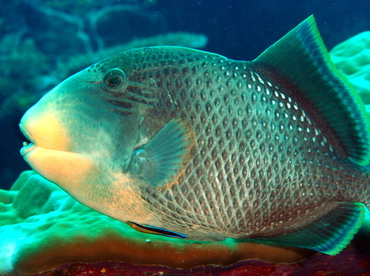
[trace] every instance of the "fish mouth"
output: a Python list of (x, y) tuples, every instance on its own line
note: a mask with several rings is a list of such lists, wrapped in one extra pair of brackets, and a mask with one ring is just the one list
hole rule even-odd
[(23, 145), (20, 151), (20, 153), (22, 157), (26, 156), (26, 155), (37, 147), (35, 142), (32, 136), (27, 129), (26, 129), (20, 124), (19, 126), (22, 133), (25, 137), (26, 139), (30, 141), (31, 142), (23, 142)]

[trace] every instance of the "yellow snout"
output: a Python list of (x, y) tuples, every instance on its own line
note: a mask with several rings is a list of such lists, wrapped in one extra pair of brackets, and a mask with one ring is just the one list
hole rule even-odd
[(44, 113), (37, 110), (37, 105), (26, 112), (22, 119), (20, 123), (20, 128), (24, 136), (32, 143), (36, 146), (47, 149), (60, 150), (68, 150), (71, 141), (67, 135), (67, 131), (56, 115), (49, 111)]

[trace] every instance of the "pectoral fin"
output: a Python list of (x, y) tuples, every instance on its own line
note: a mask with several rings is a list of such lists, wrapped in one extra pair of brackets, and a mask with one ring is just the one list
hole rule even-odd
[(347, 246), (360, 227), (362, 226), (367, 209), (363, 203), (345, 202), (343, 203), (339, 203), (337, 208), (335, 208), (330, 212), (318, 220), (303, 228), (294, 232), (274, 237), (258, 238), (257, 241), (277, 243), (282, 245), (295, 246), (315, 250), (330, 255), (336, 255)]
[(147, 225), (141, 225), (134, 222), (128, 221), (128, 225), (132, 227), (134, 229), (140, 232), (151, 234), (160, 235), (170, 237), (184, 239), (186, 239), (186, 236), (182, 234), (175, 232), (170, 231), (162, 228), (159, 228)]
[(179, 174), (180, 171), (183, 170), (190, 157), (190, 151), (193, 144), (194, 136), (191, 126), (187, 121), (181, 120), (172, 120), (164, 126), (150, 142), (134, 152), (131, 163), (130, 168), (131, 173), (137, 174), (147, 182), (151, 186), (155, 188), (165, 188), (171, 185)]

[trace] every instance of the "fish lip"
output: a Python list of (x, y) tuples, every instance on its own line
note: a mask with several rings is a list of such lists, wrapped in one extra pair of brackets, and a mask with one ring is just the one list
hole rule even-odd
[(20, 151), (21, 156), (24, 157), (30, 152), (36, 148), (37, 147), (34, 139), (28, 130), (21, 125), (23, 124), (19, 124), (20, 129), (22, 133), (25, 137), (26, 139), (30, 141), (30, 143), (26, 142), (23, 142), (23, 146)]
[(28, 144), (27, 142), (23, 142), (23, 145), (25, 145), (21, 148), (20, 153), (22, 157), (25, 157), (26, 155), (37, 147), (35, 144), (31, 143)]

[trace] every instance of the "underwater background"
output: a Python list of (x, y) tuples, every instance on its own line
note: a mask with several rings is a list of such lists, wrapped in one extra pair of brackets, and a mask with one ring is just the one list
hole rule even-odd
[[(180, 45), (196, 47), (223, 55), (229, 58), (243, 60), (252, 60), (273, 43), (311, 14), (314, 14), (319, 28), (328, 49), (356, 34), (370, 29), (370, 1), (332, 1), (328, 0), (312, 1), (296, 1), (282, 0), (278, 1), (202, 0), (106, 0), (102, 1), (84, 0), (71, 1), (43, 0), (30, 1), (14, 0), (1, 2), (0, 17), (0, 120), (1, 131), (0, 188), (8, 188), (14, 182), (20, 172), (29, 168), (18, 153), (24, 139), (18, 128), (19, 121), (23, 113), (45, 93), (70, 75), (111, 54), (107, 49), (141, 39), (152, 37), (156, 40), (161, 40), (155, 36), (178, 32), (183, 32), (177, 37), (169, 39), (178, 40)], [(159, 44), (166, 43), (166, 37)], [(193, 37), (189, 34), (201, 34)]]
[[(106, 57), (129, 48), (153, 45), (177, 45), (197, 48), (217, 53), (236, 60), (252, 60), (310, 15), (314, 14), (317, 24), (328, 50), (359, 33), (370, 30), (370, 0), (348, 1), (318, 0), (314, 1), (270, 0), (251, 1), (247, 0), (198, 0), (32, 0), (1, 0), (0, 17), (0, 143), (1, 152), (0, 163), (0, 189), (9, 189), (21, 172), (30, 169), (19, 153), (24, 138), (19, 129), (18, 124), (24, 112), (46, 93), (69, 76)], [(64, 249), (70, 246), (72, 252), (76, 250), (70, 244), (81, 239), (80, 233), (92, 233), (93, 239), (99, 240), (101, 232), (112, 230), (123, 235), (115, 240), (110, 237), (94, 243), (85, 242), (86, 252), (99, 248), (104, 254), (116, 246), (119, 253), (129, 238), (134, 237), (134, 242), (127, 247), (144, 248), (144, 253), (152, 258), (164, 256), (168, 250), (168, 240), (160, 238), (151, 240), (163, 246), (162, 253), (147, 251), (147, 237), (140, 233), (121, 228), (123, 224), (93, 211), (78, 203), (46, 180), (27, 171), (12, 192), (0, 193), (1, 203), (14, 196), (20, 202), (28, 202), (29, 206), (15, 209), (26, 218), (39, 214), (44, 215), (43, 222), (53, 227), (33, 227), (32, 220), (28, 220), (19, 233), (15, 231), (18, 218), (9, 216), (9, 222), (5, 222), (8, 214), (4, 211), (0, 221), (5, 223), (0, 232), (0, 245), (8, 244), (21, 240), (30, 231), (29, 238), (36, 234), (36, 239), (7, 248), (12, 254), (16, 246), (20, 248), (17, 253), (25, 256), (19, 263), (32, 270), (33, 258), (26, 259), (33, 254), (38, 261), (52, 252), (55, 260), (66, 253), (57, 247), (45, 253), (39, 249), (57, 239)], [(301, 263), (287, 266), (254, 260), (224, 268), (202, 266), (192, 269), (192, 275), (294, 275), (328, 275), (324, 271), (331, 271), (333, 275), (357, 275), (370, 272), (369, 244), (363, 251), (352, 250), (365, 243), (360, 235), (354, 241), (350, 249), (336, 256), (327, 256), (319, 253), (313, 256), (305, 251), (301, 255), (308, 258)], [(188, 275), (188, 271), (177, 271), (155, 266), (146, 275)], [(135, 275), (139, 269), (146, 273), (148, 268), (137, 268), (130, 264), (124, 264), (122, 268), (117, 268), (117, 276), (124, 269)], [(90, 266), (90, 275), (101, 275), (104, 263)], [(203, 259), (198, 258), (200, 264), (213, 263), (205, 246), (202, 252)], [(58, 204), (71, 206), (68, 214), (53, 212)], [(0, 275), (4, 260), (15, 261), (0, 253)], [(214, 251), (216, 256), (220, 252), (230, 253), (227, 245)], [(44, 205), (46, 198), (55, 198), (55, 206)], [(73, 271), (80, 269), (77, 264), (63, 269)], [(336, 271), (345, 271), (350, 274), (340, 274)], [(57, 237), (55, 229), (62, 229)], [(40, 200), (40, 194), (44, 195), (45, 201)], [(9, 234), (10, 242), (3, 238)], [(7, 252), (1, 245), (0, 252)], [(188, 255), (194, 255), (191, 247)], [(370, 95), (366, 104), (370, 105)], [(227, 264), (235, 262), (232, 258)], [(70, 239), (62, 240), (69, 235)]]

